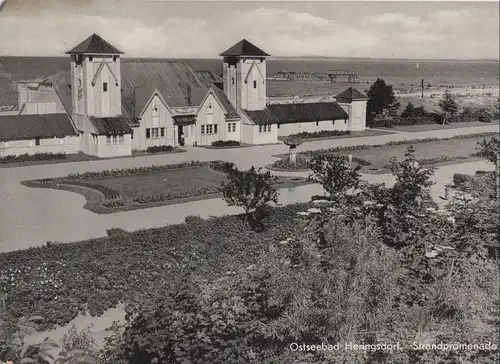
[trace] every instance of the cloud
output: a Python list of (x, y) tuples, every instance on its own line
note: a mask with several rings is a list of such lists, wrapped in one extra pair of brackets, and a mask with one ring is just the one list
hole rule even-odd
[[(103, 10), (102, 1), (87, 1), (87, 7), (58, 8), (52, 12), (45, 11), (43, 15), (26, 12), (20, 8), (3, 13), (0, 25), (0, 49), (3, 54), (22, 55), (62, 55), (95, 31), (131, 57), (158, 57), (173, 58), (214, 57), (241, 39), (246, 38), (274, 56), (298, 56), (307, 55), (348, 57), (449, 58), (498, 58), (498, 13), (487, 8), (471, 8), (455, 10), (443, 10), (409, 15), (402, 12), (384, 12), (355, 17), (348, 20), (336, 18), (335, 12), (319, 16), (306, 11), (293, 11), (268, 4), (244, 10), (235, 5), (229, 9), (199, 13), (195, 11), (169, 17), (167, 11), (172, 3), (141, 3), (141, 9), (136, 13), (111, 9)], [(56, 0), (40, 0), (37, 7), (45, 1), (52, 3)], [(120, 2), (122, 10), (126, 2)], [(106, 2), (109, 7), (116, 3)], [(166, 16), (157, 16), (163, 12)]]

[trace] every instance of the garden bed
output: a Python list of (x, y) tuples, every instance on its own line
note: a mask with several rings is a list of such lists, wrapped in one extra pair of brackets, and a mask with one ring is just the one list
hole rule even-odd
[(30, 166), (34, 165), (55, 164), (75, 162), (81, 162), (99, 160), (103, 160), (123, 158), (130, 158), (160, 154), (166, 154), (187, 152), (185, 150), (177, 147), (172, 149), (158, 150), (160, 147), (153, 149), (153, 152), (149, 152), (142, 150), (133, 150), (131, 156), (120, 156), (108, 158), (101, 158), (81, 153), (74, 153), (70, 154), (58, 153), (54, 154), (48, 153), (41, 153), (34, 155), (22, 155), (17, 157), (9, 155), (10, 156), (0, 157), (0, 168), (9, 168)]
[[(340, 139), (357, 138), (373, 136), (387, 135), (394, 134), (394, 132), (392, 132), (388, 129), (387, 131), (375, 130), (368, 129), (364, 131), (350, 131), (346, 134), (342, 134), (325, 136), (315, 136), (316, 133), (300, 133), (287, 136), (288, 137), (278, 137), (278, 139), (282, 141), (287, 139), (291, 137), (295, 137), (300, 139), (304, 142), (310, 142), (323, 140), (336, 139)], [(340, 131), (333, 131), (338, 133)], [(321, 133), (323, 132), (316, 132)]]
[(483, 127), (491, 125), (498, 125), (498, 120), (490, 123), (476, 121), (472, 122), (458, 122), (444, 125), (435, 123), (429, 124), (405, 125), (395, 125), (394, 127), (390, 128), (381, 127), (380, 129), (387, 129), (388, 131), (395, 130), (393, 131), (414, 132), (429, 131), (440, 130), (444, 130), (464, 128), (477, 127)]
[[(195, 162), (190, 162), (168, 165), (88, 172), (80, 174), (73, 174), (63, 177), (26, 181), (22, 182), (25, 186), (37, 188), (49, 188), (69, 191), (81, 194), (87, 199), (84, 208), (98, 214), (102, 214), (175, 204), (205, 199), (221, 197), (221, 183), (227, 179), (221, 170), (224, 162), (217, 161), (211, 162)], [(289, 177), (275, 177), (273, 184), (277, 187), (305, 184), (306, 180), (293, 180)]]
[(139, 294), (155, 293), (155, 287), (166, 283), (176, 285), (186, 278), (186, 274), (208, 278), (253, 264), (255, 259), (269, 247), (269, 243), (286, 239), (296, 225), (297, 212), (312, 205), (298, 204), (279, 208), (271, 208), (268, 216), (264, 218), (262, 231), (258, 232), (242, 228), (242, 216), (227, 216), (213, 219), (185, 218), (188, 223), (129, 232), (110, 230), (110, 236), (101, 238), (66, 244), (49, 243), (45, 246), (14, 252), (0, 254), (0, 292), (7, 293), (7, 305), (13, 316), (20, 316), (25, 314), (40, 315), (45, 318), (43, 329), (68, 323), (81, 312), (89, 311), (91, 315), (101, 315), (106, 310)]

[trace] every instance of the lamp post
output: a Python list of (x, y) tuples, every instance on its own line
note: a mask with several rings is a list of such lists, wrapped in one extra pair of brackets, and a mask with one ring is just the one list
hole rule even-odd
[(423, 100), (424, 96), (424, 79), (421, 79), (421, 97)]

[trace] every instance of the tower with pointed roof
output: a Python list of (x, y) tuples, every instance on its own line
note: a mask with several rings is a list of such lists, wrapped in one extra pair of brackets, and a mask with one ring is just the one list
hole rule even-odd
[[(96, 34), (94, 34), (66, 53), (71, 56), (71, 81), (72, 103), (72, 117), (79, 131), (83, 133), (83, 138), (87, 139), (87, 125), (89, 117), (114, 117), (121, 114), (121, 80), (120, 57), (123, 53)], [(84, 140), (84, 145), (89, 144)]]
[(239, 42), (219, 55), (223, 57), (223, 90), (234, 107), (246, 110), (264, 110), (266, 106), (266, 57), (271, 56), (245, 39)]
[(345, 90), (338, 94), (335, 98), (336, 102), (346, 111), (349, 117), (348, 121), (349, 123), (349, 130), (354, 131), (364, 131), (366, 128), (366, 112), (368, 97), (357, 90), (351, 87)]

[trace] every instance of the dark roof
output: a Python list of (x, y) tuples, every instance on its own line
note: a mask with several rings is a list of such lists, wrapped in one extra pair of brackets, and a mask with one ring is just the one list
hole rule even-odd
[(177, 116), (173, 116), (174, 124), (177, 125), (188, 125), (196, 123), (196, 116), (194, 115), (175, 115)]
[(89, 120), (99, 134), (127, 134), (131, 133), (131, 129), (125, 117), (122, 116), (112, 117), (97, 118), (90, 115)]
[(362, 100), (366, 100), (369, 98), (368, 97), (357, 90), (351, 87), (349, 87), (349, 88), (343, 91), (336, 96), (334, 97), (339, 101), (345, 101)]
[(347, 113), (335, 102), (325, 102), (323, 103), (279, 104), (273, 104), (267, 105), (266, 109), (259, 111), (251, 111), (245, 110), (245, 113), (257, 124), (271, 124), (276, 123), (281, 124), (307, 122), (312, 122), (328, 120), (334, 120), (347, 119), (348, 117)]
[(51, 76), (43, 82), (52, 84), (56, 93), (59, 97), (62, 103), (64, 108), (68, 115), (72, 115), (72, 106), (71, 83), (71, 76), (69, 71), (61, 71), (56, 74)]
[(212, 84), (221, 83), (223, 82), (223, 79), (221, 77), (210, 71), (204, 70), (200, 70), (202, 71), (196, 71), (196, 72), (201, 79), (205, 82), (212, 83)]
[(267, 109), (261, 110), (244, 110), (245, 114), (256, 124), (276, 124), (279, 122), (278, 121), (274, 116), (269, 109), (265, 108)]
[(0, 116), (0, 140), (5, 141), (27, 139), (32, 139), (37, 137), (44, 138), (71, 136), (77, 135), (77, 134), (67, 114), (63, 113), (59, 113), (57, 114), (42, 114), (16, 115)]
[(244, 39), (239, 42), (219, 55), (222, 56), (253, 56), (266, 57), (271, 56), (265, 52), (251, 43), (245, 39)]
[(231, 103), (224, 92), (219, 88), (215, 86), (211, 88), (216, 96), (220, 101), (221, 102), (223, 107), (226, 111), (225, 117), (229, 119), (240, 119), (240, 117), (237, 111), (233, 105)]
[(71, 50), (65, 53), (68, 54), (123, 54), (123, 53), (96, 34), (93, 34), (88, 38)]
[(132, 61), (130, 62), (123, 62), (121, 66), (122, 90), (122, 111), (124, 115), (128, 117), (137, 116), (146, 105), (146, 103), (156, 90), (162, 95), (166, 103), (171, 107), (178, 107), (199, 106), (193, 103), (193, 100), (188, 98), (188, 86), (191, 86), (191, 95), (193, 96), (195, 88), (205, 88), (211, 86), (211, 82), (204, 77), (200, 77), (199, 73), (194, 70), (186, 61), (161, 61), (157, 62), (141, 61)]

